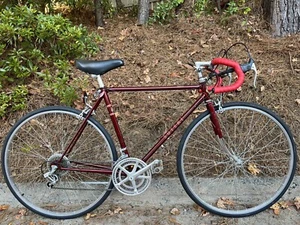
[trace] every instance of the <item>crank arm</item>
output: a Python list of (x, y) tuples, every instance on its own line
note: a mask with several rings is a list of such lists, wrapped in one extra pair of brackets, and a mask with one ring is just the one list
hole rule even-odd
[(150, 169), (154, 166), (161, 164), (161, 161), (157, 159), (155, 160), (148, 165), (142, 169), (138, 171), (131, 176), (133, 178), (135, 178), (142, 174), (146, 171)]

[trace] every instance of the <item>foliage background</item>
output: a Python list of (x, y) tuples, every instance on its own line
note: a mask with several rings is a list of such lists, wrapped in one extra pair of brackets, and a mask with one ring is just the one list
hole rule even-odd
[(26, 98), (28, 94), (28, 89), (27, 85), (34, 80), (41, 80), (46, 88), (52, 92), (54, 96), (57, 96), (63, 104), (72, 105), (77, 98), (76, 87), (69, 76), (70, 70), (70, 60), (80, 57), (86, 57), (90, 56), (98, 51), (97, 43), (100, 41), (100, 37), (90, 32), (81, 25), (75, 26), (67, 19), (58, 14), (44, 14), (31, 7), (21, 6), (3, 9), (0, 14), (0, 86), (3, 90), (0, 94), (0, 117), (3, 117), (7, 111), (14, 111), (26, 108)]

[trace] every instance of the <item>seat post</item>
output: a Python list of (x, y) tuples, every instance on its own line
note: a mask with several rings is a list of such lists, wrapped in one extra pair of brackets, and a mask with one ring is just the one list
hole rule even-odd
[(104, 88), (104, 84), (102, 79), (101, 76), (102, 75), (93, 75), (95, 74), (91, 75), (93, 77), (91, 78), (96, 78), (99, 86), (99, 88)]

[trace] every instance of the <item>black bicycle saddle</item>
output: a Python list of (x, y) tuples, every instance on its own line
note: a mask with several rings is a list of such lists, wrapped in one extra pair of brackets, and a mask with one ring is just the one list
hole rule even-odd
[(119, 59), (113, 59), (97, 61), (92, 60), (88, 60), (78, 59), (80, 60), (76, 60), (75, 64), (76, 68), (86, 73), (91, 74), (98, 75), (102, 75), (111, 70), (120, 67), (124, 65), (124, 64), (123, 60)]

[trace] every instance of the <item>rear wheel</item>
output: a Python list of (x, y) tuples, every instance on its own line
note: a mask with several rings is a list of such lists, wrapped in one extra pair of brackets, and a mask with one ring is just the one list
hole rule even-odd
[(199, 205), (208, 211), (222, 216), (235, 217), (241, 217), (253, 215), (266, 209), (278, 201), (288, 188), (294, 176), (296, 167), (296, 149), (294, 141), (290, 131), (283, 121), (275, 114), (269, 110), (256, 104), (238, 102), (234, 103), (226, 104), (220, 109), (216, 111), (223, 135), (221, 139), (214, 133), (210, 119), (210, 114), (206, 112), (202, 114), (191, 123), (185, 132), (181, 140), (177, 156), (177, 166), (179, 177), (184, 188), (190, 197)]
[(110, 175), (62, 170), (70, 168), (75, 169), (86, 168), (89, 163), (89, 169), (97, 169), (94, 165), (100, 165), (112, 170), (113, 163), (117, 158), (117, 154), (112, 139), (105, 129), (93, 118), (89, 119), (87, 125), (79, 139), (73, 148), (71, 153), (63, 157), (60, 170), (58, 169), (53, 172), (49, 180), (46, 176), (53, 168), (54, 163), (60, 159), (65, 149), (71, 141), (82, 123), (82, 118), (79, 117), (80, 111), (65, 107), (58, 106), (56, 107), (48, 107), (31, 112), (16, 123), (9, 133), (4, 143), (2, 154), (2, 168), (6, 182), (11, 191), (18, 200), (25, 206), (34, 212), (46, 217), (60, 219), (67, 219), (81, 216), (91, 211), (104, 202), (113, 187)]

